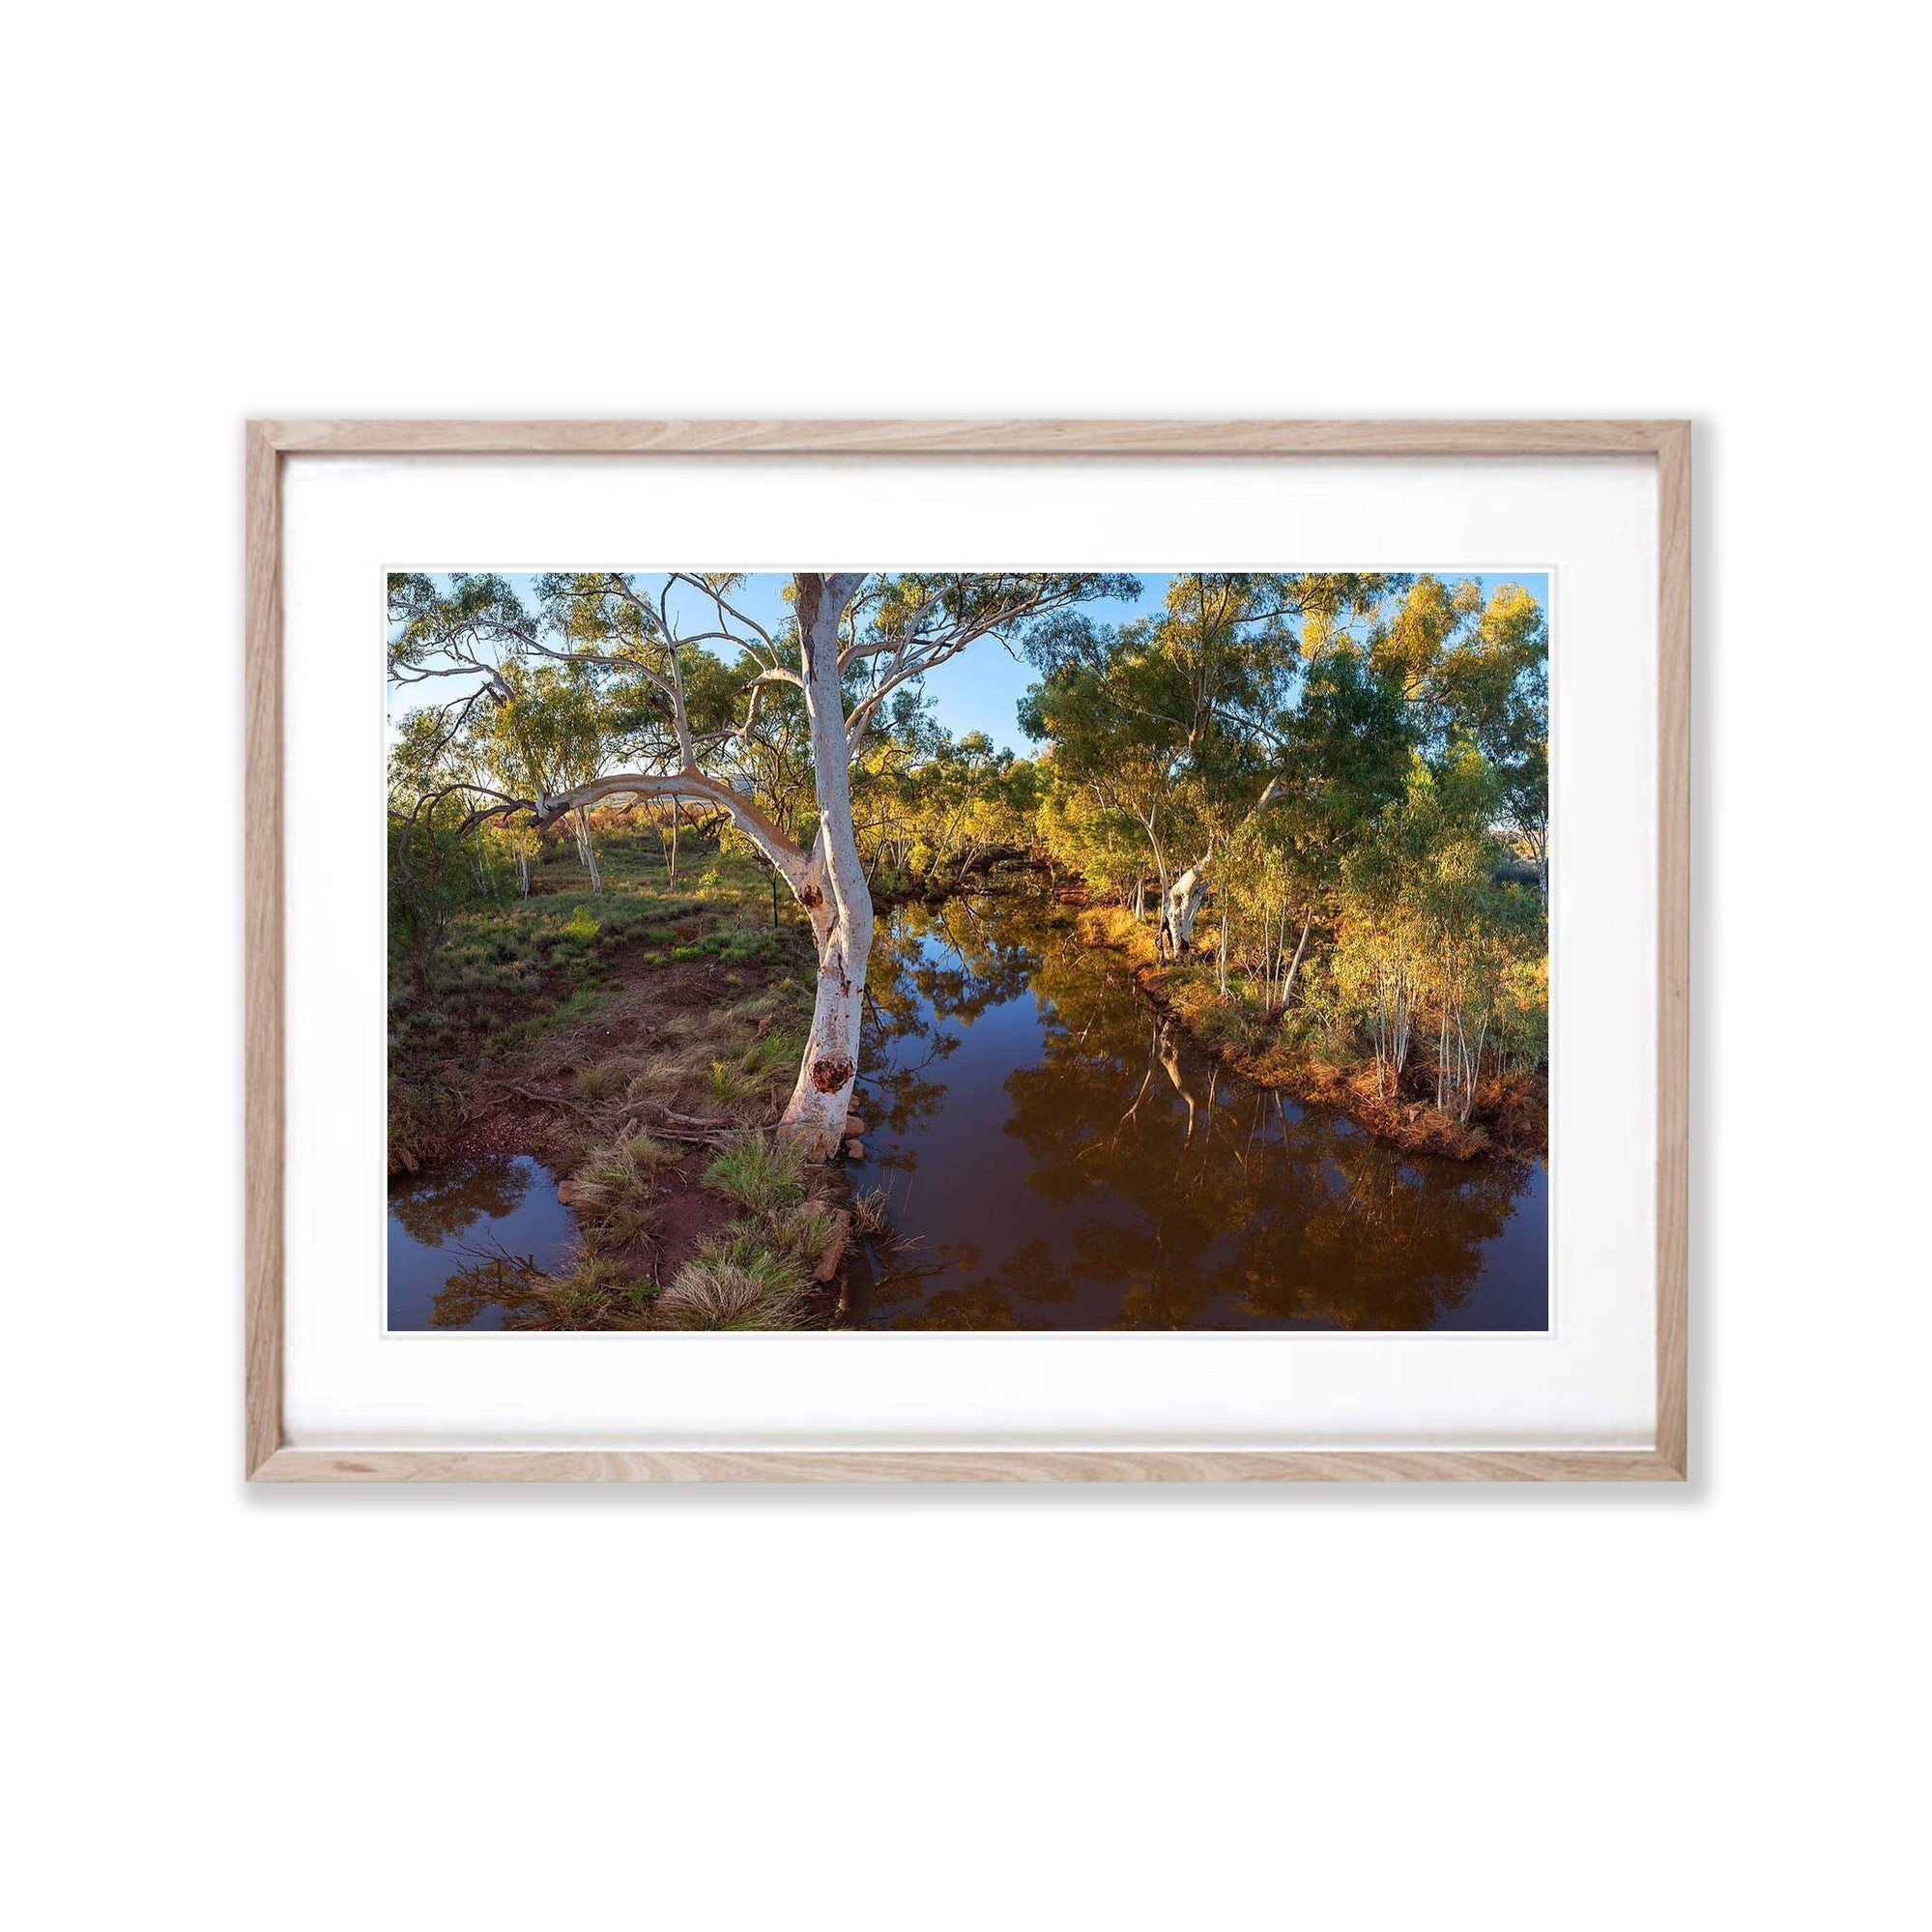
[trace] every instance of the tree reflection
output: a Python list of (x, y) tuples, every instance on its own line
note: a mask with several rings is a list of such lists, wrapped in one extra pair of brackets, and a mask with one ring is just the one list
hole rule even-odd
[(983, 1272), (980, 1252), (969, 1243), (940, 1244), (933, 1260), (922, 1260), (919, 1251), (898, 1255), (875, 1284), (870, 1299), (874, 1324), (901, 1328), (977, 1330), (1039, 1329), (1067, 1325), (1053, 1316), (1052, 1305), (1072, 1303), (1078, 1290), (1070, 1273), (1055, 1266), (1049, 1242), (1040, 1236), (1010, 1254), (992, 1270)]
[(1035, 1163), (1028, 1184), (1063, 1207), (1110, 1196), (1135, 1212), (1083, 1218), (1071, 1229), (1075, 1269), (1087, 1280), (1120, 1284), (1117, 1322), (1129, 1326), (1199, 1326), (1221, 1322), (1381, 1329), (1429, 1327), (1464, 1302), (1483, 1270), (1483, 1245), (1500, 1233), (1527, 1175), (1501, 1163), (1459, 1164), (1401, 1154), (1349, 1123), (1226, 1076), (1136, 996), (1124, 971), (1067, 943), (1044, 949), (1033, 984), (1046, 1025), (1041, 1058), (1007, 1079), (1014, 1113), (1006, 1131), (1019, 1137)]
[(1145, 1003), (1117, 957), (1089, 948), (1046, 908), (1004, 897), (989, 904), (956, 900), (935, 912), (906, 908), (879, 965), (866, 1109), (915, 1144), (947, 1097), (937, 1074), (984, 1012), (1031, 989), (1040, 1024), (1039, 1049), (1005, 1078), (1009, 1134), (1028, 1158), (1024, 1188), (986, 1202), (989, 1218), (1017, 1244), (990, 1263), (964, 1242), (901, 1257), (876, 1285), (867, 1318), (881, 1325), (957, 1328), (1302, 1326), (1380, 1330), (1429, 1328), (1465, 1304), (1484, 1273), (1484, 1248), (1507, 1224), (1529, 1175), (1500, 1161), (1464, 1164), (1402, 1154), (1345, 1121), (1227, 1076)]
[(512, 1155), (488, 1155), (447, 1163), (431, 1174), (390, 1184), (389, 1203), (392, 1216), (413, 1240), (432, 1248), (467, 1231), (480, 1220), (498, 1221), (514, 1212), (527, 1196), (534, 1171), (529, 1164)]
[(434, 1328), (468, 1328), (491, 1306), (502, 1310), (506, 1317), (505, 1326), (517, 1326), (519, 1317), (529, 1317), (539, 1304), (533, 1290), (533, 1279), (540, 1280), (529, 1258), (500, 1254), (481, 1256), (470, 1265), (453, 1270), (434, 1296), (429, 1325)]
[[(934, 907), (914, 903), (902, 908), (879, 936), (869, 969), (859, 1068), (868, 1117), (900, 1138), (942, 1106), (948, 1088), (935, 1073), (961, 1046), (965, 1030), (989, 1010), (1023, 995), (1037, 961), (1025, 937), (981, 901), (956, 897)], [(876, 1154), (881, 1165), (908, 1168), (916, 1164), (909, 1149)]]

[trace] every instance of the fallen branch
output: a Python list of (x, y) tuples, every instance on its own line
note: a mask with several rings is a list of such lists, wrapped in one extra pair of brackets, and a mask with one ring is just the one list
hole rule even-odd
[[(649, 1123), (650, 1132), (663, 1138), (711, 1145), (721, 1144), (740, 1131), (735, 1123), (725, 1120), (710, 1120), (679, 1114), (658, 1103), (650, 1102), (643, 1104), (656, 1117)], [(634, 1109), (625, 1119), (643, 1124), (640, 1110)]]
[(674, 1111), (659, 1102), (647, 1102), (643, 1104), (653, 1108), (669, 1122), (688, 1129), (714, 1132), (738, 1132), (738, 1124), (727, 1118), (709, 1118), (684, 1115)]
[(537, 1092), (507, 1081), (498, 1081), (495, 1084), (511, 1093), (536, 1103), (569, 1108), (588, 1115), (593, 1110), (589, 1105), (566, 1096)]

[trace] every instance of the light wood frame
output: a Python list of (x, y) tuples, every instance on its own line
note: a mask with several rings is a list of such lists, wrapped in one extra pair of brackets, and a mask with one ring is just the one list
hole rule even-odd
[[(272, 1482), (887, 1481), (1682, 1481), (1687, 1473), (1690, 489), (1690, 424), (1680, 420), (1401, 421), (1239, 420), (252, 420), (246, 427), (245, 514), (246, 837), (246, 1004), (245, 1475)], [(282, 1410), (284, 1134), (281, 506), (280, 458), (289, 453), (382, 454), (1139, 458), (1310, 456), (1525, 457), (1641, 455), (1657, 460), (1658, 526), (1658, 727), (1656, 1443), (1650, 1450), (1339, 1452), (1281, 1450), (597, 1452), (567, 1450), (303, 1450), (283, 1442)]]

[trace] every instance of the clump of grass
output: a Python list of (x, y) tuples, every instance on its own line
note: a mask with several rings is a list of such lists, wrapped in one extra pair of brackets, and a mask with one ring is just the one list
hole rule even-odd
[(582, 1223), (607, 1241), (620, 1245), (634, 1240), (650, 1228), (656, 1189), (656, 1170), (675, 1158), (672, 1151), (647, 1135), (635, 1135), (596, 1149), (572, 1177), (574, 1203)]
[(706, 1168), (705, 1184), (737, 1205), (752, 1212), (767, 1214), (799, 1201), (804, 1196), (802, 1152), (794, 1145), (780, 1143), (776, 1139), (748, 1134), (720, 1155)]
[(656, 1298), (653, 1312), (666, 1325), (686, 1329), (770, 1330), (797, 1327), (799, 1320), (799, 1287), (793, 1273), (776, 1254), (740, 1258), (715, 1249), (693, 1255)]
[(596, 1015), (609, 1005), (612, 995), (607, 989), (587, 989), (577, 992), (543, 1018), (539, 1024), (545, 1026), (565, 1026), (583, 1022)]
[(806, 1043), (805, 1032), (782, 1029), (771, 1032), (759, 1042), (756, 1050), (760, 1065), (769, 1073), (791, 1075), (797, 1067)]
[(700, 1254), (713, 1253), (739, 1265), (774, 1268), (800, 1287), (831, 1245), (838, 1230), (834, 1211), (825, 1203), (808, 1200), (785, 1211), (735, 1220), (698, 1250)]
[(626, 1097), (633, 1102), (673, 1103), (702, 1079), (710, 1056), (701, 1043), (687, 1042), (661, 1046), (636, 1062), (626, 1086)]
[(747, 1065), (744, 1057), (735, 1063), (714, 1058), (710, 1062), (707, 1080), (708, 1092), (720, 1105), (731, 1107), (758, 1094), (764, 1083), (755, 1065)]
[(561, 1328), (590, 1328), (607, 1323), (620, 1302), (628, 1300), (623, 1276), (614, 1263), (588, 1247), (578, 1253), (566, 1274), (534, 1276), (530, 1283), (531, 1319), (515, 1324)]
[(588, 943), (595, 938), (602, 929), (601, 923), (585, 906), (579, 905), (573, 910), (563, 929), (570, 938), (581, 944)]
[(696, 1263), (727, 1265), (757, 1275), (774, 1290), (794, 1290), (800, 1283), (800, 1274), (793, 1257), (773, 1237), (770, 1226), (762, 1220), (737, 1219), (723, 1229), (702, 1240), (693, 1251), (692, 1258)]
[(884, 1188), (874, 1188), (853, 1195), (852, 1205), (854, 1225), (860, 1233), (868, 1237), (879, 1237), (889, 1228), (889, 1200)]
[(391, 1078), (389, 1086), (389, 1171), (416, 1172), (426, 1161), (432, 1159), (457, 1122), (457, 1111), (449, 1090), (433, 1082), (408, 1083)]
[(831, 1207), (821, 1201), (807, 1201), (785, 1223), (784, 1237), (804, 1263), (815, 1266), (838, 1234), (837, 1217)]
[(617, 1090), (618, 1081), (614, 1070), (602, 1064), (591, 1064), (579, 1069), (575, 1077), (575, 1086), (578, 1098), (590, 1104), (608, 1099)]

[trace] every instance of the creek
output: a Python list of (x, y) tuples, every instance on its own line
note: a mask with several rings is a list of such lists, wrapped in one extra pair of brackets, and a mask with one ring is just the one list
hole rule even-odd
[(1543, 1330), (1547, 1322), (1547, 1167), (1492, 1158), (1464, 1163), (1397, 1150), (1340, 1114), (1293, 1100), (1227, 1072), (1137, 991), (1125, 958), (1088, 944), (1038, 888), (1020, 885), (881, 912), (872, 964), (857, 1108), (869, 1124), (853, 1185), (884, 1190), (897, 1244), (875, 1243), (852, 1289), (847, 1319), (857, 1328)]

